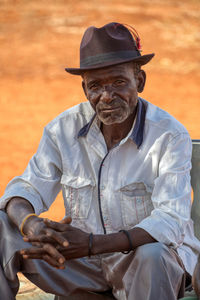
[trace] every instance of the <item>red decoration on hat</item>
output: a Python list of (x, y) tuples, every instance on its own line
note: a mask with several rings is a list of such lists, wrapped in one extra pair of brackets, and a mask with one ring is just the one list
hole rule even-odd
[(130, 25), (126, 24), (123, 24), (130, 32), (132, 35), (136, 43), (136, 46), (139, 51), (142, 51), (141, 40), (139, 35), (135, 28)]
[(115, 23), (114, 26), (115, 29), (122, 24), (118, 23)]

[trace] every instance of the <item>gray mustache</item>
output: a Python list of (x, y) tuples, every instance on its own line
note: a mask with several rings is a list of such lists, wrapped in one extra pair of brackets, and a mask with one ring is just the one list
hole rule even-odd
[(120, 106), (126, 106), (126, 102), (120, 99), (114, 99), (116, 100), (112, 100), (109, 104), (102, 102), (101, 101), (97, 104), (98, 108), (103, 109), (101, 108), (106, 109), (111, 109), (118, 108)]

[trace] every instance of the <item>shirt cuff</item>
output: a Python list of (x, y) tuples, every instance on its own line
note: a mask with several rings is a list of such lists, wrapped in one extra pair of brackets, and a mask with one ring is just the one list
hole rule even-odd
[(36, 191), (32, 190), (30, 192), (30, 188), (28, 184), (23, 183), (21, 187), (16, 187), (12, 186), (12, 188), (8, 189), (2, 197), (1, 196), (0, 203), (0, 209), (4, 210), (7, 204), (10, 200), (11, 198), (16, 197), (20, 197), (25, 199), (29, 202), (30, 202), (33, 207), (36, 214), (39, 215), (46, 210), (39, 195)]
[(157, 241), (172, 247), (177, 248), (183, 244), (184, 237), (185, 235), (183, 231), (176, 220), (174, 220), (170, 222), (165, 220), (166, 219), (161, 219), (155, 216), (152, 215), (144, 219), (138, 224), (133, 227), (138, 227), (143, 229), (147, 232)]

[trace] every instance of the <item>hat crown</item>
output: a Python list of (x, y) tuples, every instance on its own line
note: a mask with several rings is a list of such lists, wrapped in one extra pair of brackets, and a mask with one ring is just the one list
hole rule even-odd
[(80, 47), (80, 65), (83, 66), (90, 58), (108, 54), (108, 53), (119, 52), (130, 51), (134, 51), (136, 56), (141, 56), (141, 55), (136, 46), (136, 44), (131, 34), (127, 28), (123, 25), (118, 23), (113, 23), (106, 24), (106, 25), (100, 28), (97, 28), (93, 26), (89, 27), (85, 32), (82, 39)]

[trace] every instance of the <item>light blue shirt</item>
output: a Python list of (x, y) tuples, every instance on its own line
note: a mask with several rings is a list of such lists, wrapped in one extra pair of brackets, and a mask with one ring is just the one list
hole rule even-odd
[(99, 125), (99, 120), (88, 102), (82, 103), (64, 112), (46, 126), (37, 152), (30, 161), (23, 175), (16, 177), (8, 184), (5, 193), (0, 202), (0, 208), (4, 208), (11, 197), (18, 196), (26, 198), (34, 208), (37, 215), (48, 209), (57, 196), (58, 192), (62, 189), (66, 212), (66, 216), (71, 216), (73, 225), (85, 231), (99, 234), (116, 232), (122, 229), (130, 229), (137, 226), (145, 230), (158, 241), (176, 248), (188, 272), (192, 274), (197, 258), (197, 253), (200, 249), (200, 242), (194, 237), (192, 221), (190, 217), (191, 201), (191, 194), (190, 175), (192, 146), (190, 137), (183, 125), (166, 112), (141, 98), (139, 98), (136, 118), (128, 135), (118, 144), (108, 152), (106, 144)]

